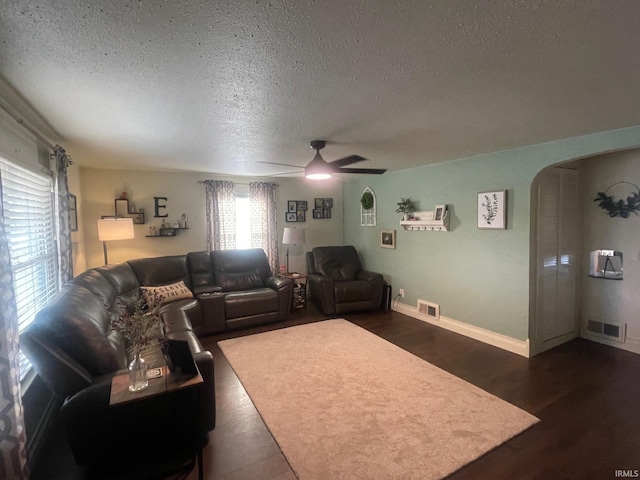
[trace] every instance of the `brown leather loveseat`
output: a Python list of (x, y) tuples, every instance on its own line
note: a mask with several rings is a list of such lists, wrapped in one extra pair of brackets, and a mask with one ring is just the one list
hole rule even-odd
[[(208, 434), (215, 426), (215, 400), (213, 356), (203, 348), (198, 337), (232, 328), (282, 320), (288, 315), (292, 292), (291, 280), (272, 276), (263, 249), (250, 249), (219, 252), (194, 252), (185, 255), (138, 259), (88, 270), (68, 282), (50, 304), (38, 313), (34, 321), (20, 336), (21, 347), (44, 382), (55, 395), (64, 401), (60, 412), (63, 417), (68, 439), (78, 464), (107, 465), (131, 455), (158, 454), (170, 445), (184, 445), (190, 442), (206, 442)], [(193, 298), (182, 298), (162, 305), (161, 314), (167, 338), (187, 341), (204, 381), (200, 393), (197, 432), (184, 432), (184, 421), (192, 407), (179, 397), (161, 396), (116, 407), (109, 407), (111, 378), (127, 367), (130, 358), (121, 335), (110, 327), (122, 304), (131, 304), (140, 294), (141, 286), (165, 286), (183, 281)]]

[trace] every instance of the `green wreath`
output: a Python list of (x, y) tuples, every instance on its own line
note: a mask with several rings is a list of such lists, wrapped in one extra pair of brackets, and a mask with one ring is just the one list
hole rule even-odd
[[(615, 217), (628, 218), (631, 213), (638, 215), (638, 211), (640, 210), (640, 190), (637, 185), (626, 181), (622, 181), (611, 185), (603, 192), (598, 192), (597, 196), (594, 200), (594, 202), (598, 202), (598, 206), (606, 211), (611, 218)], [(628, 184), (633, 186), (636, 191), (628, 196), (624, 202), (622, 199), (616, 201), (614, 197), (606, 194), (609, 189), (618, 184)]]
[(374, 205), (374, 198), (371, 192), (367, 191), (365, 191), (362, 195), (360, 201), (363, 209), (368, 210), (370, 210)]

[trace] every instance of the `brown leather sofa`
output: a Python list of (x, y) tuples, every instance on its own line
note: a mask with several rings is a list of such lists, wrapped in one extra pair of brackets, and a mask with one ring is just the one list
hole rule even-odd
[(213, 356), (203, 348), (197, 337), (234, 328), (286, 319), (292, 295), (292, 281), (272, 276), (264, 251), (259, 249), (218, 252), (193, 252), (185, 255), (138, 259), (88, 270), (67, 283), (49, 305), (38, 313), (34, 321), (20, 336), (21, 347), (44, 382), (55, 395), (64, 400), (60, 411), (76, 461), (80, 464), (111, 464), (134, 453), (137, 457), (145, 451), (157, 455), (169, 445), (184, 445), (194, 441), (194, 432), (185, 433), (185, 418), (193, 409), (187, 397), (165, 395), (116, 407), (109, 407), (111, 377), (128, 366), (129, 359), (122, 336), (110, 328), (119, 304), (131, 304), (140, 294), (140, 287), (166, 285), (182, 281), (192, 290), (194, 298), (178, 300), (161, 305), (161, 314), (167, 338), (187, 341), (204, 381), (200, 393), (196, 442), (205, 442), (209, 431), (215, 427), (215, 398)]
[(338, 314), (357, 311), (375, 310), (380, 308), (383, 292), (384, 280), (381, 274), (363, 270), (357, 251), (354, 246), (325, 246), (313, 248), (306, 256), (309, 275), (308, 282), (311, 298), (316, 308), (326, 315)]

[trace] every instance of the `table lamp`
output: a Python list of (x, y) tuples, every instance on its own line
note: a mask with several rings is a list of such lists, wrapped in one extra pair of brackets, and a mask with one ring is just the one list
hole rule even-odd
[(99, 240), (103, 242), (104, 260), (106, 266), (108, 263), (107, 246), (106, 241), (130, 239), (134, 238), (133, 218), (111, 218), (98, 220), (98, 234)]
[(287, 274), (290, 274), (289, 267), (289, 248), (298, 244), (304, 244), (305, 238), (304, 228), (285, 227), (283, 234), (283, 244), (287, 245), (286, 258), (286, 266)]

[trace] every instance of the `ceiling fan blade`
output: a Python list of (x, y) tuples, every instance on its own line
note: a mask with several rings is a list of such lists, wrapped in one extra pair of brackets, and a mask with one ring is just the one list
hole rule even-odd
[(296, 165), (279, 163), (274, 162), (258, 161), (257, 161), (253, 163), (257, 163), (273, 165), (284, 166), (295, 168), (304, 169), (305, 167), (300, 166)]
[(375, 169), (353, 168), (336, 168), (334, 171), (337, 173), (341, 173), (362, 174), (383, 174), (388, 170), (384, 169)]
[(346, 157), (329, 162), (327, 163), (332, 167), (340, 167), (348, 165), (362, 161), (367, 160), (366, 158), (356, 155), (351, 155)]
[(288, 175), (298, 175), (304, 172), (300, 171), (290, 171), (288, 172), (284, 172), (266, 175), (262, 175), (264, 176), (269, 177), (281, 176)]

